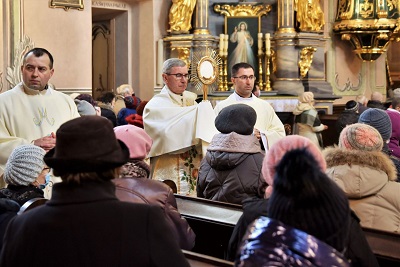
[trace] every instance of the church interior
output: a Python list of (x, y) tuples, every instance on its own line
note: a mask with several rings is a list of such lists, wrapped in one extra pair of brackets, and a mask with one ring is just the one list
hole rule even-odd
[[(390, 102), (393, 97), (393, 91), (400, 86), (400, 1), (333, 0), (185, 0), (181, 1), (169, 0), (3, 0), (0, 6), (0, 93), (9, 90), (22, 81), (20, 66), (25, 53), (35, 47), (43, 47), (54, 55), (54, 74), (50, 81), (58, 91), (68, 94), (89, 94), (96, 98), (106, 92), (116, 92), (116, 88), (123, 84), (130, 84), (139, 98), (149, 100), (163, 89), (162, 65), (165, 60), (172, 57), (181, 59), (187, 63), (191, 79), (187, 90), (197, 94), (199, 99), (209, 99), (213, 106), (233, 93), (230, 70), (239, 41), (231, 38), (233, 32), (244, 31), (251, 37), (251, 46), (247, 52), (247, 58), (254, 65), (256, 81), (260, 89), (260, 98), (270, 103), (283, 123), (292, 124), (290, 116), (298, 101), (298, 96), (304, 92), (314, 92), (315, 106), (320, 113), (322, 122), (330, 127), (323, 135), (325, 146), (337, 144), (338, 134), (333, 130), (337, 117), (344, 109), (346, 102), (364, 94), (368, 99), (374, 91), (384, 95), (384, 102)], [(195, 249), (184, 253), (192, 266), (233, 266), (232, 262), (224, 260), (224, 255), (230, 235), (242, 211), (241, 205), (215, 203), (183, 196), (177, 196), (178, 207), (198, 236)], [(383, 233), (373, 229), (363, 229), (368, 241), (381, 266), (400, 266), (400, 235)], [(177, 2), (185, 2), (182, 6), (174, 7)]]

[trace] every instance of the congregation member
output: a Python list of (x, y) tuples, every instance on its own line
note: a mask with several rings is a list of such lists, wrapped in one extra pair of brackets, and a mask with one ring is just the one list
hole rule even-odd
[(250, 106), (243, 104), (235, 104), (223, 108), (217, 116), (215, 120), (215, 126), (220, 133), (215, 135), (207, 149), (207, 153), (202, 160), (200, 167), (197, 185), (197, 196), (206, 199), (237, 204), (241, 204), (244, 199), (255, 196), (262, 197), (265, 189), (265, 183), (261, 173), (262, 162), (264, 157), (258, 139), (252, 134), (257, 117), (255, 110)]
[(366, 110), (367, 108), (368, 110), (367, 104), (368, 100), (366, 96), (362, 94), (361, 95), (357, 95), (356, 99), (355, 100), (359, 105), (359, 114), (360, 114)]
[(74, 99), (82, 100), (86, 101), (92, 105), (95, 109), (96, 111), (96, 115), (101, 116), (101, 110), (97, 103), (93, 98), (92, 95), (88, 94), (78, 94)]
[(305, 137), (309, 139), (321, 149), (323, 148), (323, 143), (322, 136), (321, 132), (329, 128), (327, 125), (322, 124), (319, 118), (318, 113), (314, 106), (314, 94), (311, 92), (304, 92), (298, 96), (299, 103), (298, 103), (293, 112), (295, 116), (295, 121), (297, 130), (294, 132), (297, 134)]
[(195, 239), (195, 235), (188, 223), (179, 213), (175, 197), (171, 188), (162, 182), (149, 179), (150, 167), (144, 160), (149, 152), (153, 141), (143, 129), (132, 125), (116, 126), (114, 130), (116, 137), (127, 145), (130, 154), (129, 161), (122, 166), (118, 179), (113, 180), (116, 187), (116, 196), (122, 201), (126, 201), (136, 203), (142, 203), (160, 206), (171, 229), (171, 238), (178, 240), (181, 249), (191, 250), (194, 246)]
[(4, 172), (4, 180), (7, 184), (7, 187), (0, 189), (0, 199), (2, 200), (0, 203), (0, 252), (3, 243), (3, 239), (8, 222), (15, 216), (16, 216), (20, 208), (29, 200), (37, 198), (44, 198), (44, 190), (50, 181), (50, 170), (45, 164), (43, 158), (46, 152), (41, 148), (32, 144), (28, 144), (24, 145), (20, 145), (13, 150), (7, 161)]
[(67, 95), (57, 91), (48, 83), (54, 72), (54, 62), (53, 57), (45, 48), (34, 48), (26, 53), (23, 58), (21, 69), (22, 75), (22, 82), (18, 84), (12, 89), (0, 94), (0, 175), (3, 173), (5, 165), (9, 156), (15, 147), (24, 144), (33, 144), (42, 148), (47, 151), (53, 148), (56, 142), (56, 137), (54, 133), (63, 123), (79, 116), (76, 106), (72, 98)]
[(263, 143), (264, 147), (266, 150), (285, 135), (284, 126), (269, 103), (256, 97), (252, 92), (256, 78), (253, 66), (247, 63), (236, 63), (231, 70), (231, 80), (233, 84), (234, 91), (228, 98), (217, 103), (214, 110), (217, 115), (223, 108), (233, 104), (243, 103), (250, 106), (257, 112), (257, 120), (255, 124), (255, 134), (260, 141), (261, 135), (265, 135), (266, 139), (266, 143)]
[(0, 198), (0, 251), (1, 251), (3, 244), (3, 238), (5, 234), (9, 221), (17, 215), (21, 208), (19, 204), (15, 201), (5, 198)]
[[(324, 152), (327, 165), (326, 174), (337, 183), (340, 188), (344, 191), (349, 199), (351, 208), (355, 211), (361, 222), (361, 226), (392, 232), (400, 232), (400, 184), (396, 182), (397, 176), (396, 169), (389, 156), (382, 152), (383, 140), (380, 133), (374, 128), (366, 124), (358, 123), (347, 126), (340, 134), (338, 147), (327, 148)], [(372, 109), (368, 109), (364, 113)]]
[(337, 133), (340, 134), (341, 131), (348, 125), (355, 123), (357, 123), (359, 118), (359, 103), (353, 100), (351, 100), (345, 103), (345, 110), (340, 114), (337, 120), (335, 125)]
[(261, 93), (260, 89), (258, 84), (255, 84), (253, 90), (252, 89), (252, 94), (257, 97), (260, 97)]
[(121, 109), (120, 110), (117, 114), (117, 125), (119, 126), (128, 124), (127, 123), (126, 118), (129, 116), (137, 113), (137, 108), (141, 102), (141, 99), (135, 96), (126, 96), (124, 99), (125, 107)]
[(382, 152), (389, 156), (391, 160), (395, 166), (397, 171), (397, 181), (400, 181), (400, 160), (396, 157), (392, 155), (392, 151), (387, 144), (389, 143), (392, 131), (392, 124), (389, 116), (384, 110), (376, 108), (370, 108), (365, 111), (360, 115), (358, 123), (363, 123), (371, 126), (375, 128), (380, 134), (383, 140)]
[(383, 97), (382, 93), (375, 91), (371, 93), (371, 98), (367, 103), (367, 107), (370, 108), (376, 108), (380, 109), (385, 110), (385, 107), (383, 103)]
[(116, 125), (117, 127), (117, 119), (116, 115), (114, 111), (115, 99), (115, 94), (112, 92), (104, 92), (99, 98), (98, 106), (100, 107), (101, 111), (101, 116), (106, 118), (110, 120), (115, 128)]
[(82, 116), (93, 115), (97, 115), (96, 109), (88, 102), (84, 100), (74, 99), (74, 101), (77, 107), (79, 115)]
[(127, 84), (123, 84), (116, 88), (116, 99), (114, 107), (114, 110), (115, 114), (118, 114), (121, 109), (125, 107), (126, 107), (124, 100), (125, 97), (130, 96), (135, 96), (134, 90), (133, 89), (131, 85)]
[(153, 140), (153, 145), (149, 153), (152, 179), (160, 180), (171, 179), (177, 185), (177, 194), (190, 194), (195, 196), (196, 183), (201, 159), (209, 142), (217, 131), (214, 125), (215, 114), (209, 101), (203, 101), (197, 105), (196, 101), (197, 95), (187, 90), (189, 76), (188, 72), (188, 68), (185, 62), (176, 58), (170, 58), (164, 62), (162, 72), (164, 86), (159, 94), (155, 95), (146, 105), (143, 114), (144, 129)]
[(3, 178), (7, 184), (7, 187), (0, 189), (0, 198), (7, 198), (16, 201), (21, 206), (30, 199), (37, 198), (44, 198), (44, 193), (43, 189), (46, 187), (50, 180), (50, 169), (45, 164), (43, 158), (45, 154), (45, 150), (37, 146), (31, 144), (27, 144), (16, 147), (11, 154), (6, 164)]
[[(400, 158), (400, 109), (400, 97), (394, 97), (392, 101), (391, 107), (389, 107), (386, 111), (390, 119), (392, 126), (392, 130), (389, 143), (388, 142), (388, 147), (391, 152), (392, 150), (392, 155), (398, 158)], [(400, 89), (399, 88), (394, 91), (399, 90), (400, 92)]]
[[(243, 213), (235, 227), (229, 242), (228, 249), (227, 259), (233, 261), (242, 239), (249, 225), (256, 219), (261, 216), (269, 216), (269, 202), (274, 189), (274, 178), (276, 175), (276, 168), (284, 156), (288, 151), (299, 150), (307, 151), (309, 157), (315, 160), (315, 168), (318, 168), (320, 172), (325, 172), (326, 168), (326, 162), (319, 148), (307, 138), (297, 135), (292, 135), (284, 138), (279, 141), (267, 152), (263, 162), (262, 172), (264, 178), (269, 185), (265, 191), (265, 195), (263, 199), (257, 198), (250, 198), (243, 201)], [(351, 262), (353, 267), (366, 267), (379, 266), (375, 257), (368, 243), (360, 226), (358, 217), (351, 210), (349, 237), (347, 241), (345, 255)], [(331, 218), (332, 222), (340, 224), (340, 218)], [(301, 170), (306, 173), (309, 169), (301, 167), (294, 170)], [(305, 175), (301, 172), (293, 175), (295, 180), (300, 174)], [(320, 216), (322, 217), (326, 215), (319, 214)], [(321, 218), (317, 220), (325, 220)]]
[[(10, 222), (4, 238), (4, 243), (0, 258), (0, 266), (140, 266), (189, 266), (176, 240), (170, 236), (170, 229), (160, 208), (156, 206), (118, 201), (115, 192), (115, 186), (111, 180), (117, 177), (120, 167), (129, 160), (129, 149), (123, 142), (116, 139), (111, 121), (99, 116), (85, 116), (65, 122), (57, 131), (56, 146), (44, 156), (45, 163), (54, 170), (54, 174), (61, 177), (62, 182), (54, 184), (52, 197), (47, 203), (14, 218)], [(33, 239), (41, 244), (32, 247)]]
[(275, 166), (275, 174), (273, 178), (273, 190), (268, 202), (268, 217), (261, 217), (250, 224), (239, 248), (235, 262), (236, 266), (279, 266), (303, 266), (351, 266), (344, 254), (348, 246), (351, 221), (351, 214), (349, 204), (346, 196), (340, 188), (323, 173), (320, 167), (321, 159), (317, 159), (306, 149), (294, 149), (287, 151)]
[(128, 124), (134, 125), (143, 129), (144, 128), (143, 121), (143, 113), (144, 109), (148, 102), (149, 101), (142, 101), (139, 105), (136, 110), (137, 113), (135, 114), (130, 115), (126, 117), (126, 120)]

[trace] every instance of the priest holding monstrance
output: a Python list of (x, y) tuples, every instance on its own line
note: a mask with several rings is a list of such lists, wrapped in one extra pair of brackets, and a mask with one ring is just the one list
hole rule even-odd
[(152, 179), (159, 180), (172, 180), (177, 185), (177, 194), (196, 195), (195, 188), (199, 168), (203, 152), (215, 133), (217, 133), (214, 124), (215, 115), (210, 102), (206, 101), (196, 104), (197, 94), (187, 91), (188, 81), (189, 77), (188, 68), (184, 61), (176, 58), (172, 58), (165, 61), (163, 65), (162, 74), (164, 86), (159, 94), (154, 96), (148, 103), (145, 108), (143, 114), (144, 126), (145, 131), (150, 135), (153, 140), (153, 145), (149, 154), (150, 160)]

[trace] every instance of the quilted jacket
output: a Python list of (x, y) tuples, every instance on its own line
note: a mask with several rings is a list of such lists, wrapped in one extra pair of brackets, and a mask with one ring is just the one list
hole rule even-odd
[(262, 198), (264, 193), (263, 186), (265, 189), (265, 182), (261, 173), (262, 162), (265, 155), (261, 151), (260, 144), (256, 137), (252, 135), (241, 135), (234, 132), (227, 134), (217, 134), (213, 137), (205, 157), (202, 160), (199, 172), (197, 187), (197, 196), (200, 197), (217, 201), (227, 202), (237, 204), (241, 204), (245, 198), (257, 196)]

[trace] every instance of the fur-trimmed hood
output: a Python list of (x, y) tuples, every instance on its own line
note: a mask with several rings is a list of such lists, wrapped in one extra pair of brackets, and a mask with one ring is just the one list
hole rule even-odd
[(348, 150), (335, 147), (328, 147), (323, 152), (327, 165), (327, 169), (326, 173), (337, 182), (339, 186), (343, 189), (350, 198), (358, 198), (363, 196), (376, 194), (381, 189), (390, 181), (395, 181), (397, 178), (397, 172), (395, 167), (389, 156), (381, 152), (371, 152), (356, 150)]
[(360, 165), (380, 170), (384, 172), (388, 175), (389, 180), (394, 181), (397, 179), (397, 172), (395, 167), (393, 163), (387, 155), (382, 152), (370, 152), (355, 150), (349, 150), (341, 149), (337, 147), (329, 147), (322, 152), (324, 156), (327, 164), (327, 168), (333, 167), (335, 166), (348, 164), (351, 165)]
[(215, 134), (210, 144), (207, 149), (209, 151), (235, 152), (239, 152), (253, 154), (262, 152), (260, 144), (257, 138), (253, 135), (242, 135), (232, 132), (228, 134), (223, 134), (221, 133)]

